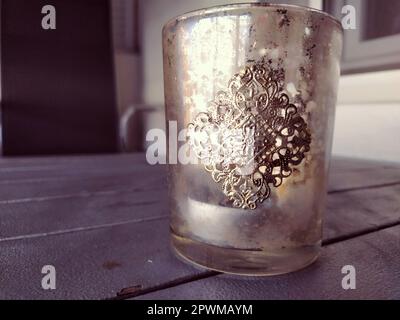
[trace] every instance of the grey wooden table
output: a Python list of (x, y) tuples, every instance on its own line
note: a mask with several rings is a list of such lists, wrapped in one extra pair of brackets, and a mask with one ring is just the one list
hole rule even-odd
[[(93, 299), (116, 298), (151, 299), (270, 299), (300, 298), (323, 299), (337, 298), (341, 299), (400, 298), (400, 165), (338, 158), (333, 161), (331, 173), (324, 233), (323, 251), (319, 260), (309, 268), (287, 275), (259, 279), (247, 278), (236, 278), (193, 268), (174, 258), (169, 249), (168, 232), (168, 210), (166, 204), (165, 167), (147, 165), (143, 154), (127, 155), (0, 159), (0, 299)], [(43, 290), (41, 284), (43, 275), (41, 271), (44, 265), (53, 265), (56, 269), (56, 290)], [(344, 290), (341, 285), (343, 275), (340, 270), (346, 265), (353, 265), (356, 270), (356, 290)]]

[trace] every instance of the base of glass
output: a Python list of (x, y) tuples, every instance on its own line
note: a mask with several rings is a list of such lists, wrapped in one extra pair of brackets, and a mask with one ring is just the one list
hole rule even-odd
[(189, 263), (198, 267), (230, 274), (249, 276), (268, 276), (284, 274), (299, 270), (308, 266), (317, 260), (320, 250), (320, 244), (288, 249), (282, 249), (278, 251), (257, 251), (218, 247), (178, 236), (171, 232), (171, 239), (172, 247), (179, 258), (183, 258), (184, 261)]

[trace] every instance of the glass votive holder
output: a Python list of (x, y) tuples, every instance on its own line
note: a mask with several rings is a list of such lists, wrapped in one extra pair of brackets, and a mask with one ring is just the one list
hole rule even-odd
[(178, 153), (176, 164), (169, 163), (170, 222), (172, 245), (178, 255), (199, 266), (228, 273), (247, 275), (270, 275), (286, 273), (305, 267), (315, 261), (319, 254), (322, 236), (322, 220), (325, 207), (326, 191), (342, 46), (342, 28), (339, 22), (326, 13), (308, 8), (293, 6), (253, 3), (223, 6), (191, 12), (170, 20), (163, 28), (164, 81), (167, 127), (174, 125), (179, 135), (180, 145), (169, 145), (169, 153)]

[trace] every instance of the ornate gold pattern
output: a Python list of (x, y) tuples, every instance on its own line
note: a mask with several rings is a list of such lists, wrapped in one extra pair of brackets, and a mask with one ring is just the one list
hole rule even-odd
[(284, 91), (283, 71), (270, 68), (268, 64), (258, 63), (246, 68), (231, 79), (228, 86), (228, 90), (217, 93), (214, 101), (210, 104), (206, 113), (199, 113), (188, 127), (188, 141), (191, 148), (202, 162), (214, 181), (222, 186), (222, 190), (234, 207), (246, 209), (254, 209), (270, 196), (271, 191), (270, 186), (279, 187), (285, 178), (289, 177), (292, 172), (292, 167), (300, 164), (310, 149), (311, 137), (306, 123), (299, 113), (297, 107), (289, 101), (288, 95)]

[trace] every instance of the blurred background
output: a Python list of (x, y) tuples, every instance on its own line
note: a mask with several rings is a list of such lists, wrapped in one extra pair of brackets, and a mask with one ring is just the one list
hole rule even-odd
[[(2, 153), (6, 156), (25, 155), (74, 154), (132, 152), (145, 150), (145, 133), (151, 128), (165, 128), (161, 34), (162, 27), (170, 18), (195, 9), (244, 1), (220, 0), (54, 0), (50, 1), (34, 0), (1, 0), (1, 99)], [(354, 7), (355, 29), (345, 29), (342, 73), (338, 99), (334, 137), (333, 154), (348, 157), (400, 162), (400, 145), (398, 141), (400, 124), (400, 1), (394, 0), (292, 0), (267, 2), (303, 5), (329, 12), (340, 20), (352, 13)], [(47, 4), (52, 4), (57, 10), (57, 26), (55, 30), (43, 30), (40, 23), (42, 17), (41, 8)]]

